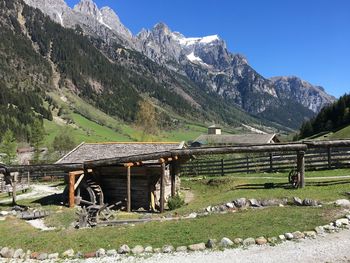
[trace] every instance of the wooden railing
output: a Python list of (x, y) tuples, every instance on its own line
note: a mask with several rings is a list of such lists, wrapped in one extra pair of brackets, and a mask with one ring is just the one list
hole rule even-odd
[[(259, 153), (242, 155), (223, 158), (211, 159), (202, 158), (194, 159), (181, 166), (181, 176), (222, 176), (230, 174), (239, 173), (275, 172), (285, 172), (297, 168), (297, 156), (295, 152), (272, 153)], [(321, 148), (309, 148), (305, 154), (305, 171), (342, 168), (350, 168), (350, 147), (325, 147)]]

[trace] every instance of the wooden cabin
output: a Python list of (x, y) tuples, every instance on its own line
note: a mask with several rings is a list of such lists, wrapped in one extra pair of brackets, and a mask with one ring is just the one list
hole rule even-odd
[[(89, 205), (95, 203), (120, 204), (121, 209), (132, 210), (144, 209), (145, 210), (153, 209), (163, 210), (165, 205), (161, 203), (161, 196), (164, 196), (164, 202), (180, 188), (180, 182), (177, 167), (182, 160), (152, 160), (152, 161), (128, 163), (116, 163), (112, 165), (95, 167), (84, 174), (78, 172), (74, 181), (74, 185), (80, 184), (80, 188), (75, 189), (75, 204)], [(60, 159), (56, 164), (71, 164), (97, 160), (139, 155), (181, 149), (184, 147), (184, 143), (142, 143), (136, 142), (134, 143), (83, 143)], [(163, 174), (164, 183), (163, 192), (162, 191), (161, 178)], [(128, 198), (128, 188), (130, 191), (130, 198)], [(130, 203), (127, 201), (131, 199)]]

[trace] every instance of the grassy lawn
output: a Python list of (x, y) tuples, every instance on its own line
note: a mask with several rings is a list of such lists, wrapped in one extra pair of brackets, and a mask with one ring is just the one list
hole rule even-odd
[[(344, 211), (330, 204), (319, 207), (301, 207), (291, 206), (241, 210), (235, 213), (219, 214), (214, 214), (190, 220), (183, 220), (119, 226), (77, 230), (70, 227), (77, 217), (74, 209), (51, 205), (43, 207), (53, 213), (44, 220), (48, 226), (55, 226), (57, 230), (45, 232), (34, 229), (25, 222), (13, 217), (8, 218), (4, 221), (0, 221), (0, 246), (8, 246), (45, 252), (61, 252), (71, 248), (77, 251), (87, 252), (94, 251), (102, 247), (106, 249), (116, 248), (125, 243), (132, 247), (139, 244), (146, 246), (160, 247), (165, 244), (171, 244), (175, 246), (204, 242), (209, 238), (220, 239), (225, 236), (232, 239), (236, 237), (256, 237), (260, 236), (271, 237), (287, 232), (311, 230), (318, 225), (323, 225), (344, 215)], [(306, 188), (297, 190), (288, 188), (286, 174), (256, 174), (247, 176), (244, 174), (212, 178), (182, 178), (182, 186), (191, 190), (195, 198), (187, 205), (170, 213), (185, 214), (202, 209), (209, 205), (215, 205), (241, 197), (262, 199), (291, 197), (310, 198), (325, 201), (333, 201), (340, 198), (347, 198), (345, 194), (350, 189), (350, 178), (328, 179), (324, 177), (349, 175), (350, 170), (338, 170), (307, 173)], [(137, 218), (137, 214), (119, 213), (119, 219), (128, 218)], [(32, 200), (25, 200), (18, 203), (33, 206)], [(264, 185), (269, 182), (274, 184), (275, 188), (265, 189)], [(272, 178), (258, 178), (267, 175)], [(0, 209), (6, 209), (3, 205)], [(315, 179), (322, 176), (322, 179)]]

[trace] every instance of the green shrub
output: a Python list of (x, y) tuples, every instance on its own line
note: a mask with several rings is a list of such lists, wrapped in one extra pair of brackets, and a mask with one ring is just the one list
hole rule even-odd
[(185, 203), (184, 199), (177, 193), (174, 197), (170, 197), (168, 200), (168, 204), (169, 210), (174, 210), (183, 206)]

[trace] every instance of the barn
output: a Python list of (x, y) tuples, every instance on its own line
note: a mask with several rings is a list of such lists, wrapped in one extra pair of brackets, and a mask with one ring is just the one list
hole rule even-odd
[[(115, 204), (120, 208), (128, 211), (137, 210), (164, 210), (164, 203), (162, 203), (162, 196), (165, 203), (168, 197), (175, 194), (179, 187), (180, 183), (177, 168), (183, 160), (168, 158), (166, 159), (127, 163), (116, 163), (112, 165), (100, 166), (80, 172), (70, 173), (71, 177), (70, 180), (74, 180), (74, 200), (75, 204), (87, 205), (98, 204)], [(138, 156), (158, 152), (164, 152), (184, 148), (184, 143), (161, 142), (143, 143), (137, 142), (125, 143), (114, 142), (110, 143), (82, 143), (70, 152), (57, 161), (56, 164), (70, 164), (114, 158), (121, 158), (129, 156)]]

